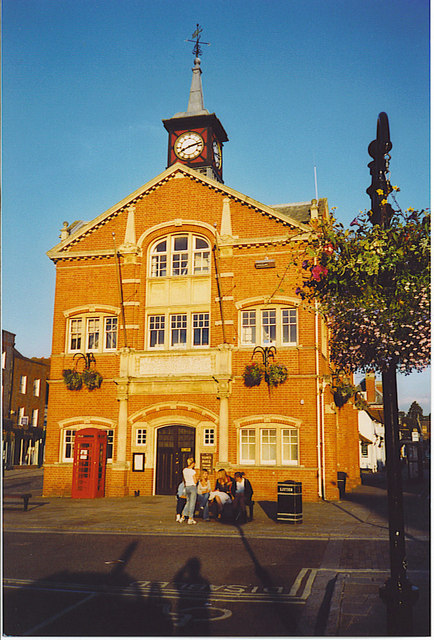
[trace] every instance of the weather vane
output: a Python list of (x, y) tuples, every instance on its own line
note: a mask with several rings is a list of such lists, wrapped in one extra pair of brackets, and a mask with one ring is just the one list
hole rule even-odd
[(199, 57), (202, 53), (201, 45), (210, 45), (210, 42), (204, 42), (200, 41), (200, 35), (203, 30), (197, 22), (196, 29), (192, 35), (192, 39), (185, 40), (188, 42), (193, 42), (194, 46), (192, 52), (196, 56), (194, 57)]

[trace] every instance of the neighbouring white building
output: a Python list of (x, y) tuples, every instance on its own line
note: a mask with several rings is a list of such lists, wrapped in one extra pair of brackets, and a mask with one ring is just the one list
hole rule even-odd
[(383, 406), (382, 386), (381, 382), (375, 380), (375, 373), (368, 373), (365, 378), (361, 383), (362, 390), (360, 394), (365, 399), (367, 406), (365, 410), (359, 411), (358, 420), (360, 456), (360, 469), (375, 472), (380, 471), (384, 468), (386, 459), (384, 429)]

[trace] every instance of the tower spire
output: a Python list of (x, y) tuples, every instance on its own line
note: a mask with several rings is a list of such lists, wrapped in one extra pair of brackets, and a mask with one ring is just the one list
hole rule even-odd
[(228, 140), (227, 134), (216, 115), (204, 108), (204, 101), (201, 77), (202, 71), (200, 65), (201, 46), (210, 44), (200, 40), (201, 29), (198, 23), (191, 39), (186, 42), (193, 42), (194, 66), (187, 111), (174, 114), (172, 118), (162, 121), (169, 134), (168, 147), (168, 166), (180, 162), (222, 183), (222, 153), (223, 143)]
[(201, 60), (197, 56), (194, 61), (195, 65), (192, 70), (193, 73), (190, 91), (187, 112), (188, 115), (192, 115), (204, 113), (209, 113), (204, 107), (203, 91), (201, 77), (202, 71), (200, 67)]

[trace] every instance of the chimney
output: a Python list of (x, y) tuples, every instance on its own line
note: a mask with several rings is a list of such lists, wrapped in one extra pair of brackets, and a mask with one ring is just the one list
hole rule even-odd
[(366, 387), (366, 399), (368, 403), (376, 403), (376, 391), (375, 372), (370, 372), (366, 374), (366, 379), (365, 377)]

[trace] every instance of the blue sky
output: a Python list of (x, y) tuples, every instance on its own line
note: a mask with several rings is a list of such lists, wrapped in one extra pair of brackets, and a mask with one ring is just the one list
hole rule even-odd
[[(55, 270), (45, 253), (58, 242), (63, 221), (90, 220), (166, 169), (167, 134), (160, 121), (186, 109), (191, 78), (192, 45), (185, 42), (200, 22), (205, 42), (202, 60), (205, 107), (219, 116), (230, 138), (224, 149), (224, 183), (268, 205), (315, 198), (314, 169), (316, 165), (319, 197), (327, 197), (338, 218), (346, 225), (371, 203), (365, 191), (370, 182), (367, 147), (375, 135), (378, 112), (388, 112), (393, 146), (391, 153), (391, 183), (401, 186), (400, 207), (426, 208), (430, 205), (429, 162), (429, 0), (182, 0), (3, 0), (3, 327), (17, 334), (16, 347), (26, 356), (50, 355)], [(400, 408), (407, 410), (414, 398), (428, 412), (430, 392), (429, 371), (400, 379)]]

